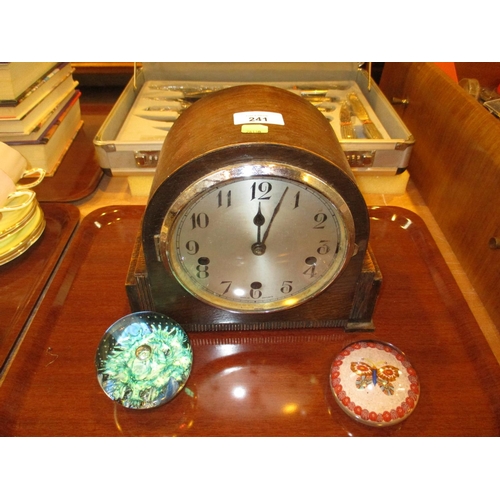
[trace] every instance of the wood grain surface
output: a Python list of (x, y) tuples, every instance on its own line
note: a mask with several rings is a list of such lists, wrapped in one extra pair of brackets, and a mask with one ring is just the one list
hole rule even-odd
[(407, 98), (411, 101), (408, 106), (396, 108), (416, 139), (409, 165), (410, 175), (447, 239), (495, 324), (500, 327), (500, 250), (491, 248), (489, 243), (492, 238), (500, 238), (500, 207), (498, 200), (500, 189), (500, 121), (491, 114), (432, 63), (387, 63), (381, 82), (381, 88), (390, 100), (394, 96)]
[(477, 79), (482, 87), (491, 88), (496, 88), (500, 83), (500, 62), (456, 62), (455, 64), (457, 75), (459, 81), (464, 78), (472, 78)]

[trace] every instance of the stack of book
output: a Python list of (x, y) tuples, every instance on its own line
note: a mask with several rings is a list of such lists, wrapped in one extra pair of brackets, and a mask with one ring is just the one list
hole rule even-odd
[(21, 153), (28, 160), (28, 168), (43, 168), (46, 172), (46, 176), (53, 176), (65, 154), (82, 125), (79, 99), (81, 94), (77, 88), (78, 82), (73, 79), (73, 69), (70, 63), (24, 62), (0, 62), (0, 142), (4, 142)]

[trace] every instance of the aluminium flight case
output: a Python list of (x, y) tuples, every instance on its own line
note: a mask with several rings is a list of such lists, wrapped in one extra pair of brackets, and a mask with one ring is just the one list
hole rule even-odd
[[(327, 117), (335, 131), (355, 175), (391, 176), (405, 173), (415, 139), (367, 71), (358, 63), (145, 63), (136, 71), (94, 138), (94, 145), (101, 168), (110, 176), (150, 176), (152, 180), (160, 150), (170, 127), (180, 112), (187, 96), (197, 89), (201, 91), (248, 83), (263, 83), (289, 89), (296, 93), (304, 93)], [(371, 118), (381, 133), (382, 139), (370, 139), (365, 136), (362, 122), (353, 114), (352, 123), (357, 135), (356, 139), (343, 138), (340, 129), (340, 104), (352, 90), (356, 92)]]

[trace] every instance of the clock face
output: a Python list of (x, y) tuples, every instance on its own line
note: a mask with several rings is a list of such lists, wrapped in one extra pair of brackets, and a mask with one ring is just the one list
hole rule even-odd
[(291, 165), (243, 165), (222, 169), (202, 178), (179, 196), (165, 216), (160, 237), (160, 249), (163, 260), (184, 288), (197, 298), (214, 306), (231, 311), (260, 313), (281, 310), (296, 306), (320, 293), (338, 276), (354, 252), (354, 224), (350, 211), (341, 196), (331, 187), (318, 178), (292, 166)]

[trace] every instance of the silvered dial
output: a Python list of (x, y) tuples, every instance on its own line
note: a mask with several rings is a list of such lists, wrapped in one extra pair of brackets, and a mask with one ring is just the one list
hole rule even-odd
[(248, 167), (225, 170), (201, 180), (180, 196), (165, 217), (160, 240), (162, 255), (183, 287), (201, 300), (217, 307), (237, 312), (263, 312), (281, 310), (295, 306), (318, 294), (336, 278), (348, 261), (353, 252), (353, 226), (352, 217), (345, 203), (335, 190), (318, 179), (290, 166), (252, 167), (252, 175), (248, 177)]

